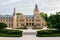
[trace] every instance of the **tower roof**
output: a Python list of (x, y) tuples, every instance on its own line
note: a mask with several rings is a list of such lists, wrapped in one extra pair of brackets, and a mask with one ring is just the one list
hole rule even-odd
[(38, 6), (39, 5), (35, 4), (35, 11), (38, 11)]
[(38, 8), (38, 5), (36, 3), (35, 8)]

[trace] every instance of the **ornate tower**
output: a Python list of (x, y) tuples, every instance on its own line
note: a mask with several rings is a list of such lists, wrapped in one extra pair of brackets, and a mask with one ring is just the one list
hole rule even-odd
[[(41, 17), (38, 9), (38, 5), (36, 3), (34, 11), (34, 24), (36, 27), (37, 29), (37, 27), (40, 28), (47, 28), (45, 20)], [(41, 26), (36, 26), (38, 25), (40, 25)], [(37, 24), (37, 25), (36, 25), (36, 24)]]
[(36, 3), (35, 8), (33, 13), (35, 14), (33, 15), (39, 15), (38, 5)]
[(15, 7), (14, 9), (13, 18), (13, 28), (17, 28), (17, 19), (15, 11)]

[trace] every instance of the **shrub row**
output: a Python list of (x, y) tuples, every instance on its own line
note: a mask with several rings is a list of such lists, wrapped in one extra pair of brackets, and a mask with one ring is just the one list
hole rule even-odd
[(22, 32), (23, 31), (15, 30), (3, 30), (1, 31), (0, 32), (0, 33), (4, 33), (11, 34), (21, 34)]
[(0, 32), (0, 36), (9, 37), (7, 36), (12, 37), (21, 37), (22, 35), (22, 31), (16, 30), (9, 30), (5, 29), (1, 31)]
[(37, 35), (35, 36), (39, 36), (41, 37), (44, 36), (42, 37), (49, 36), (47, 37), (52, 36), (60, 36), (60, 31), (58, 30), (40, 30), (42, 31), (37, 31)]

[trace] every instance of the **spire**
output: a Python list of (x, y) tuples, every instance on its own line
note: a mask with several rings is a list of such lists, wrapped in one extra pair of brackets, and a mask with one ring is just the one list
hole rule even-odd
[(14, 9), (13, 16), (16, 15), (15, 12), (15, 7)]
[(38, 5), (36, 3), (35, 7), (35, 11), (38, 11)]

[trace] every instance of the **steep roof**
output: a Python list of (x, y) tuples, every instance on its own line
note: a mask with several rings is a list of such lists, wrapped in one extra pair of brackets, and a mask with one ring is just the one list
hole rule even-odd
[[(0, 18), (12, 18), (14, 16), (10, 15), (0, 15)], [(27, 18), (34, 18), (34, 16), (32, 15), (23, 15)], [(18, 17), (18, 16), (17, 15), (17, 17)]]
[(34, 18), (34, 15), (23, 15), (27, 18)]
[(0, 18), (12, 18), (12, 15), (0, 15)]

